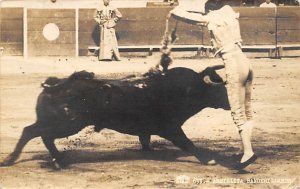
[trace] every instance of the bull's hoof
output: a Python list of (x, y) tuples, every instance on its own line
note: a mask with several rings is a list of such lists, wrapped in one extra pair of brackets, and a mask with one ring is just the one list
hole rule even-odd
[(14, 164), (12, 163), (14, 163), (16, 159), (15, 156), (10, 155), (10, 156), (7, 157), (4, 161), (0, 163), (0, 167), (10, 166)]
[(53, 158), (52, 163), (52, 165), (55, 170), (59, 170), (63, 168), (62, 167), (55, 158), (54, 160)]
[(5, 167), (10, 166), (14, 163), (9, 161), (8, 161), (4, 161), (0, 163), (0, 167)]
[(210, 166), (217, 165), (217, 162), (213, 159), (208, 161), (207, 160), (206, 165), (212, 165)]
[(67, 165), (60, 160), (53, 158), (51, 164), (53, 168), (53, 169), (58, 170), (64, 169), (67, 168)]
[(49, 169), (60, 170), (65, 169), (67, 166), (65, 164), (58, 160), (54, 158), (53, 157), (52, 161), (45, 162), (41, 164), (41, 168), (45, 168)]
[(214, 166), (212, 165), (217, 165), (216, 159), (215, 161), (214, 159), (205, 157), (204, 159), (203, 157), (199, 159), (201, 163), (201, 164), (205, 165)]

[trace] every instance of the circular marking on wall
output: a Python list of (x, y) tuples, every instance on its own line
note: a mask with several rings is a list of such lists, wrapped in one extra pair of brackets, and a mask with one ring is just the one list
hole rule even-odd
[(52, 41), (58, 38), (58, 37), (60, 33), (59, 29), (57, 25), (53, 23), (49, 23), (45, 25), (43, 29), (43, 35), (47, 40)]

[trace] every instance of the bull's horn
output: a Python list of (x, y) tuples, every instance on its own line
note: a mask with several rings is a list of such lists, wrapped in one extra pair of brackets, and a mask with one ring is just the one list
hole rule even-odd
[(104, 89), (108, 89), (112, 88), (110, 84), (104, 84), (103, 87)]
[(203, 79), (204, 82), (209, 85), (216, 86), (223, 85), (226, 83), (224, 82), (216, 82), (212, 81), (209, 75), (205, 75)]
[(44, 88), (49, 88), (50, 86), (50, 85), (45, 83), (41, 83), (41, 86)]
[(44, 88), (50, 88), (51, 86), (51, 88), (59, 86), (57, 85), (59, 84), (50, 85), (46, 83), (43, 82), (42, 84), (41, 82), (41, 86)]
[(219, 70), (225, 68), (225, 66), (223, 65), (217, 65), (210, 67), (211, 69), (215, 70)]

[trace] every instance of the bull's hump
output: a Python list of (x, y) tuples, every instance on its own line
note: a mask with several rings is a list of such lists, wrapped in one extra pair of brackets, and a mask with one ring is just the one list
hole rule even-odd
[(175, 82), (172, 80), (176, 80), (178, 82), (182, 83), (190, 82), (194, 82), (199, 80), (199, 74), (193, 70), (191, 69), (179, 67), (178, 68), (174, 68), (169, 70), (168, 71), (165, 76), (172, 82)]
[(190, 76), (195, 77), (193, 76), (198, 76), (198, 73), (191, 69), (182, 67), (176, 67), (178, 68), (174, 68), (167, 71), (166, 75), (179, 75)]

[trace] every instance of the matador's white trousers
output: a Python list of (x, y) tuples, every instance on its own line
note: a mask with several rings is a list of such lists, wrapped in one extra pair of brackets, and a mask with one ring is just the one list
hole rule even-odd
[(229, 102), (231, 109), (231, 114), (234, 122), (240, 132), (242, 131), (242, 126), (248, 121), (252, 120), (251, 97), (252, 84), (253, 76), (253, 72), (249, 60), (242, 51), (239, 45), (235, 44), (233, 48), (222, 53), (222, 58), (225, 65), (225, 69), (227, 82), (226, 86), (228, 95)]

